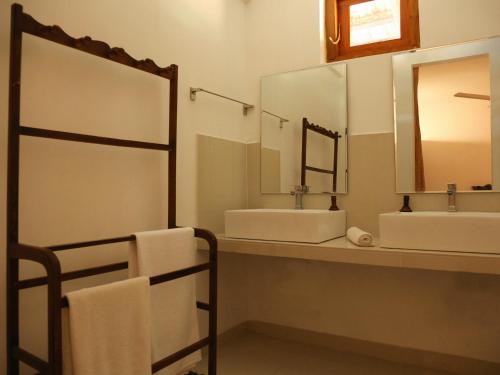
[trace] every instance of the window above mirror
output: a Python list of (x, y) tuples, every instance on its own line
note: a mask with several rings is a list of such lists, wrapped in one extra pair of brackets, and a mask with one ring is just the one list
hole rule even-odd
[(381, 0), (377, 1), (367, 1), (349, 6), (349, 20), (350, 24), (349, 33), (350, 47), (385, 41), (398, 39), (401, 37), (400, 16), (400, 0)]
[(407, 50), (418, 48), (420, 44), (418, 9), (418, 0), (325, 0), (325, 24), (328, 61), (340, 60), (391, 52)]

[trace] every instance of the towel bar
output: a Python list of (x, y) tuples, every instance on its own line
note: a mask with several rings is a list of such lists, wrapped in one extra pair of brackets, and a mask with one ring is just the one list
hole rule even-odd
[[(127, 261), (63, 273), (56, 252), (65, 250), (97, 246), (135, 240), (134, 236), (126, 236), (43, 247), (19, 243), (19, 212), (20, 136), (41, 137), (67, 141), (156, 150), (168, 152), (168, 228), (176, 228), (176, 157), (178, 81), (178, 68), (175, 64), (162, 68), (149, 59), (136, 60), (121, 48), (112, 48), (106, 43), (86, 37), (76, 39), (67, 34), (58, 26), (48, 26), (41, 24), (23, 10), (21, 5), (13, 3), (11, 11), (9, 102), (8, 166), (7, 193), (7, 366), (9, 375), (20, 375), (20, 361), (35, 369), (41, 374), (62, 375), (62, 343), (61, 306), (66, 303), (61, 297), (61, 283), (65, 281), (126, 269)], [(22, 42), (23, 34), (28, 34), (114, 62), (158, 76), (169, 80), (169, 144), (154, 143), (81, 134), (21, 126), (20, 121)], [(209, 333), (207, 337), (152, 364), (152, 371), (156, 372), (199, 349), (208, 345), (208, 375), (216, 375), (217, 321), (217, 241), (213, 233), (204, 229), (194, 228), (195, 236), (209, 242), (209, 262), (149, 278), (152, 285), (204, 271), (209, 271), (209, 303), (197, 302), (197, 308), (209, 311)], [(20, 290), (35, 287), (47, 284), (48, 328), (48, 361), (43, 360), (19, 347), (20, 327), (19, 306)], [(34, 261), (44, 266), (47, 276), (21, 280), (19, 279), (20, 259)]]

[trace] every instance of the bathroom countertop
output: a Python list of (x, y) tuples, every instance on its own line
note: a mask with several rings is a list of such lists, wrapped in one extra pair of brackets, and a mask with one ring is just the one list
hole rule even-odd
[[(360, 247), (353, 244), (344, 237), (335, 239), (318, 244), (239, 239), (227, 238), (221, 234), (217, 235), (218, 243), (218, 250), (222, 252), (301, 259), (390, 267), (421, 269), (457, 272), (464, 272), (490, 274), (500, 274), (500, 255), (493, 254), (471, 253), (419, 250), (395, 249), (382, 248), (378, 246), (368, 247)], [(207, 250), (205, 246), (200, 241), (200, 249)]]

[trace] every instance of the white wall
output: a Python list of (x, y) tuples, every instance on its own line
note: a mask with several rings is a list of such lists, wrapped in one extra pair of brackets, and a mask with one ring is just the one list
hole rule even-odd
[[(323, 0), (265, 0), (251, 0), (247, 6), (247, 27), (248, 55), (253, 57), (249, 72), (253, 76), (251, 82), (254, 97), (258, 99), (258, 85), (256, 81), (260, 76), (318, 65), (324, 62), (321, 59), (323, 49), (319, 18)], [(361, 134), (387, 132), (393, 132), (392, 79), (391, 54), (348, 60), (348, 114), (350, 134)], [(422, 48), (451, 44), (500, 34), (500, 6), (498, 0), (483, 0), (476, 2), (465, 0), (419, 0), (421, 42)], [(258, 124), (254, 123), (254, 132), (250, 133), (251, 140), (258, 140)]]
[[(266, 75), (314, 66), (320, 63), (322, 52), (320, 40), (320, 0), (283, 0), (279, 1), (249, 0), (246, 6), (246, 20), (247, 24), (246, 41), (247, 54), (251, 61), (248, 65), (248, 74), (250, 94), (254, 103), (259, 107), (260, 78)], [(256, 120), (247, 130), (247, 138), (249, 142), (259, 141), (259, 131), (258, 120)]]
[[(59, 25), (70, 34), (77, 37), (88, 35), (126, 49), (135, 58), (153, 58), (161, 67), (174, 63), (180, 66), (178, 130), (178, 225), (196, 225), (196, 151), (195, 134), (199, 132), (241, 141), (248, 118), (243, 117), (239, 105), (201, 94), (194, 103), (189, 100), (189, 86), (202, 87), (246, 100), (245, 28), (244, 3), (232, 0), (170, 0), (166, 1), (98, 0), (79, 1), (57, 0), (17, 0), (42, 23)], [(31, 139), (22, 143), (21, 236), (25, 241), (47, 244), (76, 240), (94, 239), (166, 226), (166, 157), (153, 152)], [(23, 76), (30, 79), (29, 86), (23, 86), (22, 119), (32, 126), (43, 126), (95, 134), (166, 142), (168, 82), (52, 44), (27, 37), (25, 44), (26, 57), (23, 67)], [(5, 231), (6, 157), (10, 1), (1, 1), (0, 6), (0, 191), (0, 307), (0, 373), (5, 373)], [(44, 332), (43, 294), (40, 288), (31, 292), (24, 292), (22, 300), (23, 341), (28, 348), (43, 356)], [(125, 249), (118, 247), (103, 248), (97, 255), (78, 251), (62, 255), (63, 266), (65, 270), (125, 259)], [(39, 274), (39, 268), (25, 267), (24, 276)], [(49, 50), (58, 61), (56, 69), (49, 65)], [(100, 281), (124, 277), (121, 273), (102, 277)], [(68, 283), (69, 288), (81, 287), (84, 283)]]
[[(160, 66), (176, 62), (180, 67), (179, 107), (178, 224), (193, 225), (196, 221), (196, 157), (195, 136), (197, 132), (235, 140), (255, 141), (259, 139), (258, 109), (260, 77), (264, 75), (318, 65), (323, 55), (321, 31), (321, 0), (251, 0), (244, 3), (234, 0), (177, 0), (140, 2), (129, 0), (88, 1), (48, 0), (18, 0), (43, 23), (58, 24), (74, 36), (89, 35), (127, 49), (133, 56), (153, 58)], [(165, 225), (165, 179), (158, 174), (165, 171), (165, 160), (147, 152), (137, 154), (131, 150), (103, 151), (97, 146), (39, 141), (31, 141), (31, 151), (23, 156), (31, 165), (25, 172), (35, 172), (22, 178), (41, 190), (26, 190), (22, 237), (48, 243), (77, 239), (88, 239)], [(65, 64), (58, 65), (68, 76), (75, 65), (71, 87), (56, 79), (52, 87), (73, 89), (75, 97), (80, 89), (89, 94), (88, 80), (104, 90), (86, 98), (96, 114), (102, 115), (100, 103), (112, 96), (122, 103), (112, 111), (121, 120), (107, 124), (111, 135), (164, 139), (164, 129), (157, 126), (164, 118), (165, 89), (156, 82), (145, 80), (112, 64), (109, 68), (66, 51)], [(389, 54), (350, 61), (348, 69), (349, 119), (351, 134), (393, 132), (391, 61)], [(420, 0), (422, 48), (500, 34), (500, 8), (498, 0), (482, 0), (480, 4), (466, 0)], [(4, 118), (0, 123), (0, 192), (4, 198), (6, 193), (6, 146), (9, 16), (9, 2), (0, 2), (0, 112)], [(88, 113), (80, 109), (77, 116), (70, 117), (77, 108), (60, 92), (58, 112), (32, 112), (29, 105), (52, 104), (47, 96), (41, 103), (27, 94), (23, 117), (50, 126), (55, 114), (67, 115), (73, 130), (105, 132), (98, 124), (87, 120)], [(240, 106), (201, 93), (194, 104), (188, 100), (189, 86), (202, 86), (258, 105), (246, 118), (242, 116)], [(37, 290), (23, 304), (23, 314), (30, 314), (35, 322), (24, 327), (35, 329), (44, 322), (44, 313), (36, 308), (44, 296)], [(0, 215), (0, 300), (5, 301), (4, 271), (5, 267), (5, 215)], [(85, 257), (87, 266), (125, 258), (123, 249), (117, 247), (106, 256)], [(5, 304), (0, 305), (0, 364), (5, 365)], [(41, 77), (36, 75), (34, 61), (27, 61), (26, 69), (36, 80), (32, 93), (44, 94)], [(44, 346), (37, 332), (24, 331), (23, 336), (36, 351)], [(62, 257), (66, 269), (83, 266), (83, 259), (71, 255)], [(38, 199), (56, 189), (63, 203)], [(90, 79), (83, 72), (88, 66), (99, 77)], [(33, 53), (42, 53), (46, 48), (31, 45)], [(42, 64), (45, 73), (57, 78), (57, 74)], [(5, 199), (0, 199), (0, 212), (5, 212)], [(134, 89), (126, 95), (123, 82)], [(74, 289), (84, 284), (75, 282), (68, 285)], [(79, 178), (71, 167), (78, 166)], [(29, 269), (27, 274), (34, 274), (39, 270)], [(105, 281), (122, 275), (110, 275)], [(41, 167), (49, 172), (42, 176)]]
[[(338, 272), (343, 266), (283, 259), (270, 261), (255, 257), (249, 264), (248, 276), (258, 272), (263, 284), (256, 283), (252, 296), (260, 295), (264, 302), (249, 310), (252, 319), (391, 344), (499, 362), (496, 344), (500, 333), (495, 314), (485, 317), (482, 311), (491, 309), (498, 315), (499, 307), (492, 303), (500, 287), (499, 278), (491, 278), (491, 287), (472, 290), (468, 285), (481, 285), (483, 276), (403, 270), (399, 275), (379, 267), (345, 267), (345, 275)], [(402, 200), (395, 192), (393, 134), (393, 113), (392, 54), (347, 60), (348, 82), (348, 121), (352, 144), (357, 146), (358, 154), (350, 154), (351, 181), (350, 194), (340, 197), (339, 207), (347, 209), (349, 225), (361, 225), (376, 233), (378, 213), (399, 209)], [(318, 26), (322, 1), (251, 0), (247, 6), (248, 55), (252, 57), (250, 68), (252, 95), (257, 99), (259, 95), (257, 80), (260, 76), (322, 64), (322, 44)], [(500, 2), (496, 0), (419, 0), (421, 48), (461, 42), (500, 34)], [(498, 210), (498, 195), (459, 194), (460, 210)], [(294, 207), (291, 198), (283, 195), (253, 194), (249, 199), (250, 207)], [(413, 208), (419, 210), (442, 210), (445, 205), (445, 196), (429, 195), (412, 195)], [(328, 203), (325, 197), (309, 196), (305, 198), (305, 207), (326, 208)], [(467, 325), (454, 319), (467, 309), (484, 318), (467, 320)], [(462, 305), (460, 301), (478, 301), (476, 292), (483, 294), (482, 306)], [(258, 140), (259, 125), (256, 121), (249, 140)], [(350, 308), (366, 303), (356, 316)], [(382, 313), (378, 303), (393, 306)], [(378, 283), (386, 277), (392, 280), (384, 287)], [(381, 296), (398, 290), (402, 295)], [(267, 298), (259, 292), (265, 283)], [(452, 282), (466, 276), (467, 282)], [(449, 304), (449, 296), (453, 294), (454, 303)], [(360, 279), (366, 277), (366, 283), (361, 286)], [(413, 306), (406, 302), (405, 298), (412, 299)], [(359, 287), (360, 295), (353, 291)], [(384, 326), (379, 319), (389, 324)]]

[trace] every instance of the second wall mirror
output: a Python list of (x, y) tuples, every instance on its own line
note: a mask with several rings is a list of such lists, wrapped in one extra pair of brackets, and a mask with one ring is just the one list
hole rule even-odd
[(500, 191), (500, 37), (481, 40), (393, 55), (394, 92), (395, 96), (395, 127), (397, 192), (441, 192), (446, 190), (448, 183), (456, 183), (458, 191)]
[(309, 187), (309, 193), (347, 193), (347, 103), (346, 64), (331, 64), (318, 67), (263, 77), (261, 83), (261, 193), (289, 193), (297, 185), (305, 185)]

